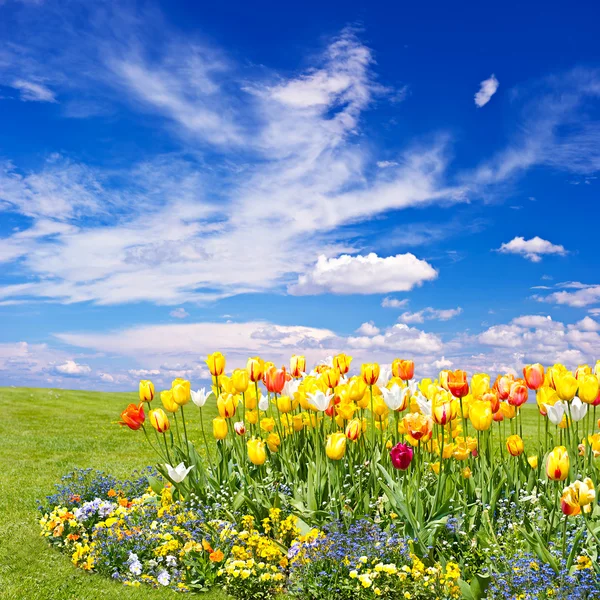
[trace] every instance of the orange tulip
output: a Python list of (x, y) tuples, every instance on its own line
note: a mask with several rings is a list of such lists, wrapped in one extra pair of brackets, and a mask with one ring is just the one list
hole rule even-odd
[(460, 398), (466, 396), (469, 392), (469, 385), (467, 380), (467, 376), (466, 371), (458, 370), (448, 372), (448, 381), (447, 383), (448, 389), (455, 397)]
[(263, 380), (268, 391), (272, 393), (281, 393), (285, 384), (286, 380), (286, 372), (285, 367), (278, 369), (274, 366), (264, 373)]
[(427, 441), (431, 436), (433, 428), (433, 422), (431, 417), (416, 413), (408, 413), (403, 419), (404, 428), (409, 435), (416, 440)]
[(392, 363), (392, 372), (394, 376), (399, 378), (405, 381), (412, 379), (414, 375), (414, 361), (410, 360), (396, 359)]
[(143, 408), (143, 401), (138, 405), (131, 403), (127, 407), (121, 414), (121, 418), (120, 425), (125, 425), (133, 430), (139, 430), (145, 420), (145, 414)]
[(533, 390), (537, 390), (543, 385), (544, 381), (544, 368), (541, 364), (537, 363), (536, 364), (528, 365), (523, 368), (523, 372), (524, 378), (528, 388)]

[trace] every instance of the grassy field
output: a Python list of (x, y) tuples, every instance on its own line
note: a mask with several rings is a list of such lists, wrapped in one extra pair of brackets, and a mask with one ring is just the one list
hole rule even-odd
[[(153, 464), (155, 457), (145, 441), (141, 431), (133, 432), (116, 424), (120, 412), (128, 403), (137, 399), (135, 394), (87, 392), (21, 388), (0, 388), (0, 438), (2, 475), (0, 483), (0, 598), (8, 600), (107, 600), (112, 598), (145, 600), (173, 597), (173, 591), (142, 588), (132, 589), (99, 576), (87, 574), (73, 566), (67, 556), (51, 549), (39, 534), (36, 500), (50, 494), (61, 476), (75, 468), (92, 467), (125, 478), (134, 470)], [(535, 406), (527, 404), (524, 408), (525, 440), (533, 440), (537, 434)], [(199, 430), (196, 410), (191, 405), (187, 414), (190, 437), (198, 440)], [(206, 600), (223, 600), (225, 596), (217, 591), (202, 596)]]

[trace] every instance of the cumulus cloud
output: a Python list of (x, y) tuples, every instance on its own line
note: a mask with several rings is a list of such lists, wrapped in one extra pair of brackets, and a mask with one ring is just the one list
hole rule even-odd
[(57, 102), (55, 95), (49, 88), (42, 84), (31, 81), (27, 81), (22, 79), (16, 79), (10, 86), (19, 91), (21, 100), (25, 101), (44, 102), (48, 102), (53, 103)]
[(521, 255), (533, 262), (540, 262), (543, 255), (549, 255), (553, 254), (563, 256), (568, 253), (563, 246), (554, 244), (537, 236), (527, 240), (519, 236), (506, 243), (503, 243), (497, 252), (508, 254), (516, 254)]
[(474, 100), (477, 107), (481, 108), (489, 102), (491, 98), (496, 92), (499, 86), (499, 82), (493, 73), (488, 79), (484, 80), (480, 83), (480, 87), (479, 91), (475, 95)]
[(461, 314), (463, 309), (460, 307), (449, 309), (435, 309), (431, 307), (427, 307), (417, 312), (405, 312), (397, 319), (400, 321), (406, 323), (422, 323), (426, 320), (434, 320), (447, 321)]
[(170, 316), (175, 318), (182, 319), (186, 318), (190, 316), (188, 312), (183, 308), (182, 307), (178, 307), (170, 312)]
[(555, 292), (546, 296), (535, 296), (537, 300), (580, 308), (600, 303), (600, 285), (592, 285), (594, 286), (585, 287), (573, 292), (563, 290)]
[(355, 332), (365, 336), (374, 336), (380, 333), (380, 328), (376, 327), (373, 321), (369, 321), (362, 324)]
[(360, 255), (356, 256), (344, 255), (337, 258), (328, 258), (324, 255), (320, 255), (312, 271), (299, 276), (297, 283), (289, 286), (288, 291), (295, 295), (302, 295), (326, 293), (341, 294), (368, 294), (387, 293), (397, 291), (408, 291), (436, 278), (438, 273), (430, 264), (411, 254), (402, 254), (386, 257), (380, 257), (373, 253), (364, 256)]
[(86, 375), (91, 373), (91, 368), (87, 365), (79, 364), (72, 360), (68, 360), (61, 364), (56, 365), (55, 369), (58, 373), (69, 376), (79, 376)]

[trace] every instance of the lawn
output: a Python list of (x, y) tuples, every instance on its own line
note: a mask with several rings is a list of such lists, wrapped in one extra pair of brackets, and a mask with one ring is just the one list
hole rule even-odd
[[(58, 600), (88, 600), (118, 598), (150, 599), (172, 597), (174, 592), (143, 587), (132, 589), (99, 576), (86, 574), (72, 565), (67, 556), (51, 549), (40, 536), (37, 520), (37, 500), (50, 493), (62, 475), (77, 467), (99, 469), (124, 478), (134, 470), (153, 464), (155, 457), (145, 441), (141, 431), (133, 432), (117, 425), (119, 413), (128, 403), (137, 400), (137, 394), (87, 392), (22, 388), (0, 388), (0, 434), (2, 442), (2, 477), (0, 484), (0, 589), (5, 600), (47, 599)], [(537, 436), (535, 405), (524, 405), (524, 436), (526, 444)], [(196, 410), (191, 405), (187, 413), (188, 430), (192, 439), (198, 439), (200, 430)], [(202, 596), (207, 600), (225, 599), (225, 595), (218, 591)], [(208, 426), (213, 415), (207, 413), (205, 422)]]

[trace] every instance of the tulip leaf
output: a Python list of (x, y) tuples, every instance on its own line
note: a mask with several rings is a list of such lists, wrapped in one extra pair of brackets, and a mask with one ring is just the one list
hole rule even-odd
[(149, 485), (154, 492), (158, 495), (160, 495), (161, 494), (164, 487), (162, 480), (158, 479), (158, 478), (148, 474), (147, 478)]

